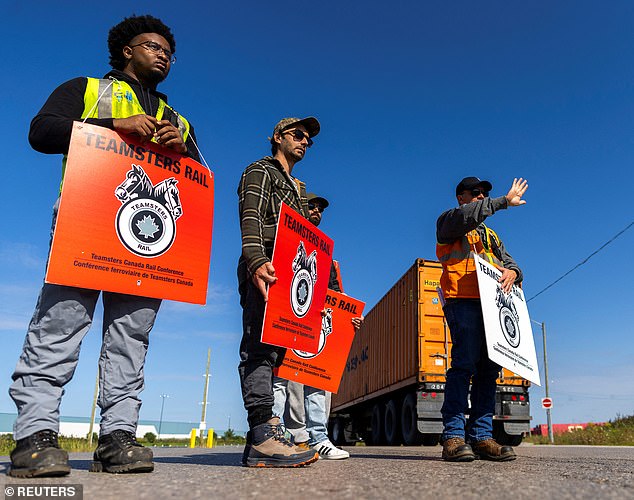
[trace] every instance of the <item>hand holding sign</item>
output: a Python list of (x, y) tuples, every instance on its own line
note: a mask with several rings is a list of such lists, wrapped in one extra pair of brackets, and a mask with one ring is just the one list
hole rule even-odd
[(502, 289), (506, 294), (510, 293), (517, 277), (517, 272), (513, 270), (509, 269), (504, 269), (500, 278), (499, 279)]
[(162, 120), (157, 122), (155, 136), (157, 143), (178, 153), (183, 154), (187, 152), (187, 148), (179, 131), (172, 123), (167, 120)]
[(114, 128), (117, 132), (129, 135), (133, 135), (139, 137), (141, 142), (146, 142), (151, 140), (155, 132), (157, 121), (155, 117), (143, 114), (139, 114), (124, 118), (117, 118), (113, 120), (113, 124)]
[(253, 282), (258, 289), (262, 294), (266, 303), (268, 300), (268, 285), (276, 282), (277, 278), (275, 275), (275, 270), (273, 266), (270, 262), (266, 262), (256, 269), (252, 277)]

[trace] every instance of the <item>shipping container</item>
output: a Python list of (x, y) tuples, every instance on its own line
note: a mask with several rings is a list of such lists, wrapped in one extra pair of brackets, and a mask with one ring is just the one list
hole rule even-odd
[[(418, 259), (367, 314), (364, 324), (355, 336), (338, 393), (333, 395), (329, 429), (333, 443), (343, 445), (361, 439), (369, 444), (408, 445), (424, 444), (433, 445), (438, 443), (442, 428), (440, 409), (444, 400), (445, 376), (450, 364), (451, 339), (437, 291), (442, 271), (440, 262)], [(502, 444), (517, 445), (530, 430), (529, 382), (504, 369), (498, 380), (494, 421), (494, 437)]]

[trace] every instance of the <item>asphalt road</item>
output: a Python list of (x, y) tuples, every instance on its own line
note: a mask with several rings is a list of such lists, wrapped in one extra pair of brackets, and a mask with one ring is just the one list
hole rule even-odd
[[(443, 462), (440, 458), (441, 447), (350, 447), (351, 458), (343, 461), (321, 460), (309, 467), (298, 469), (251, 469), (240, 466), (242, 447), (218, 447), (211, 450), (178, 448), (155, 448), (155, 471), (149, 474), (119, 475), (89, 473), (90, 453), (71, 453), (72, 474), (68, 477), (39, 480), (18, 480), (5, 475), (9, 457), (0, 457), (0, 485), (58, 485), (82, 484), (85, 499), (199, 499), (216, 498), (231, 499), (275, 497), (300, 498), (364, 499), (369, 498), (425, 498), (558, 499), (634, 499), (634, 447), (546, 446), (523, 445), (516, 448), (518, 459), (512, 462), (498, 463), (479, 461), (464, 464)], [(5, 496), (5, 500), (18, 498)]]

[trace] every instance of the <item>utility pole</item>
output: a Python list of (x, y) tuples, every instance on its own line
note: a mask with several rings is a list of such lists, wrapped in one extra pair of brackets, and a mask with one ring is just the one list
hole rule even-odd
[(209, 381), (210, 373), (209, 375), (210, 361), (210, 354), (211, 350), (209, 347), (208, 352), (206, 370), (205, 377), (205, 381), (202, 408), (202, 415), (199, 430), (200, 428), (200, 445), (203, 445), (204, 430), (206, 429), (206, 412), (208, 392), (209, 385)]
[[(542, 330), (543, 350), (544, 373), (545, 381), (545, 397), (548, 398), (550, 397), (549, 392), (549, 384), (548, 365), (547, 358), (546, 335), (546, 329), (545, 322), (539, 322), (534, 320), (530, 320), (533, 322), (540, 325)], [(547, 421), (549, 442), (554, 445), (554, 436), (552, 424), (551, 413), (551, 408), (546, 408)]]
[(162, 399), (161, 409), (160, 416), (158, 432), (158, 439), (160, 439), (161, 433), (162, 424), (163, 414), (165, 399), (170, 397), (166, 394), (161, 394), (160, 396)]
[(95, 385), (95, 387), (92, 405), (91, 412), (90, 422), (88, 436), (88, 442), (89, 446), (92, 446), (93, 434), (94, 425), (96, 409), (98, 395), (99, 389), (99, 376), (100, 372), (98, 367)]

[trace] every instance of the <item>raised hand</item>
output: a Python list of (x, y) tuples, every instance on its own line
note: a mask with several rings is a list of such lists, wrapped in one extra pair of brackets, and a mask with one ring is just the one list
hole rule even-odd
[(521, 205), (526, 204), (526, 201), (521, 199), (524, 194), (528, 188), (528, 181), (521, 178), (515, 178), (511, 187), (506, 196), (507, 201), (509, 206), (517, 206)]

